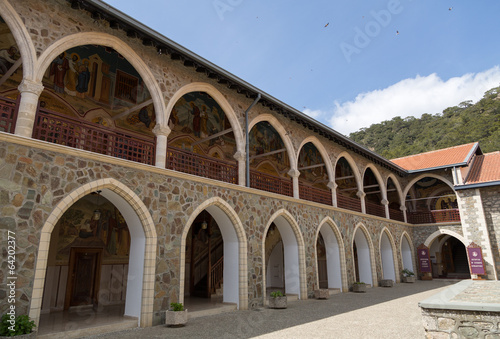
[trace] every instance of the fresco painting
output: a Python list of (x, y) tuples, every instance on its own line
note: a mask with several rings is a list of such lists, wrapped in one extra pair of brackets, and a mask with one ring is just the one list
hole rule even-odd
[(0, 17), (0, 79), (2, 78), (7, 74), (12, 74), (0, 83), (0, 96), (1, 96), (16, 100), (18, 93), (17, 88), (22, 80), (22, 64), (16, 65), (16, 63), (21, 57), (17, 44), (9, 28), (1, 16)]
[[(250, 130), (249, 137), (249, 141), (250, 157), (285, 149), (285, 146), (279, 134), (269, 122), (259, 122)], [(290, 169), (288, 156), (286, 151), (284, 151), (256, 158), (250, 160), (250, 166), (253, 168), (265, 173), (279, 176), (288, 177), (287, 173)]]
[(353, 172), (347, 160), (343, 157), (338, 160), (336, 165), (335, 172), (335, 181), (338, 186), (337, 188), (337, 192), (345, 196), (348, 196), (357, 199), (357, 185), (355, 177)]
[(301, 174), (299, 179), (313, 185), (313, 186), (325, 189), (328, 189), (327, 184), (329, 180), (325, 165), (311, 168), (306, 168), (317, 165), (324, 164), (323, 159), (319, 151), (314, 144), (309, 142), (304, 145), (300, 151), (298, 161), (298, 167)]
[(95, 199), (96, 195), (90, 195), (75, 203), (71, 208), (67, 210), (55, 226), (52, 237), (56, 237), (57, 250), (56, 259), (56, 265), (68, 265), (71, 249), (73, 247), (94, 247), (103, 248), (103, 264), (124, 264), (128, 263), (130, 242), (130, 236), (127, 225), (123, 217), (116, 207), (102, 197), (100, 197), (101, 204), (98, 207), (101, 212), (101, 216), (99, 220), (94, 220), (93, 215), (96, 208)]
[(411, 204), (407, 204), (412, 207), (412, 211), (442, 210), (445, 209), (454, 209), (458, 208), (456, 196), (450, 187), (440, 180), (430, 177), (425, 177), (416, 182), (412, 187), (406, 198)]

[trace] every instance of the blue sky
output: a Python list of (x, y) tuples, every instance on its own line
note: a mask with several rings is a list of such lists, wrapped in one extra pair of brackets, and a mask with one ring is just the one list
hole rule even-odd
[(478, 101), (489, 88), (500, 86), (500, 47), (497, 36), (500, 31), (500, 0), (471, 1), (461, 0), (357, 0), (346, 1), (330, 0), (301, 1), (227, 0), (104, 0), (109, 4), (204, 58), (275, 97), (340, 132), (346, 134), (396, 116), (419, 116), (424, 113), (440, 113), (444, 109), (466, 100)]

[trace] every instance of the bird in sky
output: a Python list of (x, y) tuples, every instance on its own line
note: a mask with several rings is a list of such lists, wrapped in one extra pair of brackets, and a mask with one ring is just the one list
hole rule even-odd
[(329, 24), (329, 21), (324, 27), (326, 28)]

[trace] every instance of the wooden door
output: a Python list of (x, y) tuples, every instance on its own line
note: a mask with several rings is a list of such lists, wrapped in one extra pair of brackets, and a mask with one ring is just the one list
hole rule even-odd
[(102, 248), (72, 248), (71, 251), (68, 275), (68, 279), (65, 303), (65, 310), (72, 306), (92, 305), (97, 306), (98, 300), (98, 294), (100, 279)]

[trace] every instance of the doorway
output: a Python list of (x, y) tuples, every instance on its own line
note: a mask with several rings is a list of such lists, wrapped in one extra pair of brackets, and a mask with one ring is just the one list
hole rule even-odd
[(67, 292), (64, 309), (66, 310), (74, 306), (84, 306), (91, 305), (95, 307), (98, 305), (98, 298), (101, 266), (102, 248), (72, 248), (71, 250), (67, 284)]

